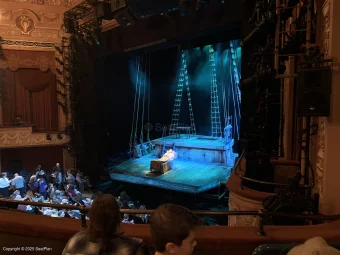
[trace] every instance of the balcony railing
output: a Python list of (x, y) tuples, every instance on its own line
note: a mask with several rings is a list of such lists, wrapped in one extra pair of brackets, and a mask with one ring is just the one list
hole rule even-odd
[[(240, 188), (243, 189), (243, 183), (245, 180), (251, 182), (260, 184), (273, 186), (282, 188), (283, 187), (287, 186), (287, 184), (283, 183), (270, 182), (258, 180), (251, 178), (245, 176), (245, 170), (243, 174), (238, 171), (240, 167), (240, 164), (242, 160), (246, 155), (246, 151), (244, 149), (241, 154), (235, 164), (232, 170), (232, 172), (240, 178)], [(313, 187), (313, 183), (312, 185), (301, 185), (301, 187), (309, 189)]]
[[(257, 232), (258, 235), (263, 236), (265, 235), (264, 226), (264, 218), (269, 216), (273, 216), (277, 217), (297, 219), (303, 219), (313, 221), (332, 221), (340, 219), (340, 215), (329, 216), (319, 215), (309, 215), (291, 214), (285, 213), (271, 212), (263, 210), (255, 211), (207, 211), (193, 210), (194, 213), (198, 215), (231, 216), (256, 216), (259, 218), (259, 222)], [(81, 227), (86, 229), (86, 215), (90, 209), (83, 206), (78, 206), (44, 203), (26, 201), (22, 201), (6, 199), (0, 199), (0, 208), (8, 208), (12, 205), (26, 205), (43, 207), (47, 207), (59, 209), (79, 210), (81, 215)], [(154, 210), (146, 210), (120, 209), (121, 213), (134, 214), (151, 214)]]

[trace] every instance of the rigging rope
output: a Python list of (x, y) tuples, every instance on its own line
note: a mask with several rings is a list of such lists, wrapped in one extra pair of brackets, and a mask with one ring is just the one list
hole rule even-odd
[(223, 52), (221, 49), (222, 53), (221, 51), (222, 57), (219, 59), (221, 59), (220, 64), (221, 75), (222, 89), (222, 97), (223, 105), (224, 115), (225, 127), (227, 124), (227, 113), (226, 96), (226, 91), (225, 86), (226, 86), (224, 82), (223, 71), (224, 71), (223, 69), (224, 65), (223, 58)]
[[(144, 62), (145, 66), (144, 71), (142, 68), (142, 71), (144, 74), (143, 92), (143, 99), (142, 116), (141, 132), (140, 135), (140, 143), (143, 144), (144, 142), (144, 136), (143, 138), (144, 132), (144, 120), (145, 104), (145, 98), (146, 82), (146, 77), (147, 61), (147, 54)], [(142, 67), (143, 69), (143, 66)]]
[[(137, 133), (138, 127), (139, 115), (140, 99), (140, 79), (138, 79), (137, 82), (138, 95), (137, 112), (136, 123), (135, 127), (134, 142), (135, 146), (137, 143)], [(140, 60), (140, 56), (139, 58), (138, 65), (138, 69), (137, 71), (139, 75), (140, 67), (140, 62), (144, 63), (143, 62), (143, 57), (141, 61)]]
[(136, 57), (136, 67), (137, 71), (136, 80), (136, 87), (134, 99), (133, 117), (132, 119), (131, 130), (129, 146), (130, 148), (130, 152), (132, 152), (133, 141), (134, 127), (135, 116), (136, 106), (137, 90), (138, 85), (139, 69), (138, 57)]
[[(236, 136), (234, 135), (238, 140), (239, 138), (239, 129), (237, 121), (239, 118), (239, 113), (238, 111), (239, 109), (237, 101), (238, 101), (238, 97), (239, 96), (235, 95), (234, 84), (236, 84), (236, 80), (233, 74), (234, 73), (233, 71), (234, 69), (231, 65), (231, 68), (229, 68), (230, 75), (232, 78), (232, 83), (231, 90), (233, 102), (234, 110), (233, 127), (235, 128), (233, 129), (236, 134)], [(231, 55), (231, 50), (230, 53)]]
[(150, 63), (150, 53), (148, 53), (148, 109), (147, 109), (148, 111), (147, 116), (148, 114), (147, 119), (148, 123), (147, 128), (147, 140), (149, 143), (150, 139), (150, 128), (151, 130), (150, 121), (150, 99), (151, 87), (150, 72), (151, 74)]

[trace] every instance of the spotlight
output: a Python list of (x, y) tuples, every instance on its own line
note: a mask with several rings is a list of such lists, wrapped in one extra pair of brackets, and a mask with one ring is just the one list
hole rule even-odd
[(52, 139), (50, 134), (46, 134), (46, 140), (51, 141), (49, 140), (53, 140)]

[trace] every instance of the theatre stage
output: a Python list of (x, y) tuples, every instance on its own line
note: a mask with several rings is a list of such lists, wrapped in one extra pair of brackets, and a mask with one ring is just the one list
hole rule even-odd
[(110, 169), (110, 173), (111, 179), (119, 181), (150, 186), (187, 193), (195, 194), (203, 192), (216, 187), (221, 183), (225, 183), (229, 177), (231, 168), (224, 165), (224, 164), (200, 162), (185, 160), (178, 158), (174, 160), (174, 169), (164, 174), (157, 174), (150, 172), (150, 161), (153, 159), (157, 159), (152, 153), (141, 158), (131, 159)]

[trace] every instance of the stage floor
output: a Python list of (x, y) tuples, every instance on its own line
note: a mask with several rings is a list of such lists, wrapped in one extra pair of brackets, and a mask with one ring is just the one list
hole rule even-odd
[(110, 169), (109, 168), (111, 179), (119, 181), (144, 185), (182, 192), (195, 194), (203, 192), (216, 187), (221, 183), (225, 183), (229, 177), (231, 168), (221, 164), (209, 163), (186, 161), (178, 159), (174, 160), (174, 169), (164, 174), (157, 174), (150, 172), (150, 161), (153, 159), (158, 159), (153, 155), (147, 155), (140, 158), (131, 159)]

